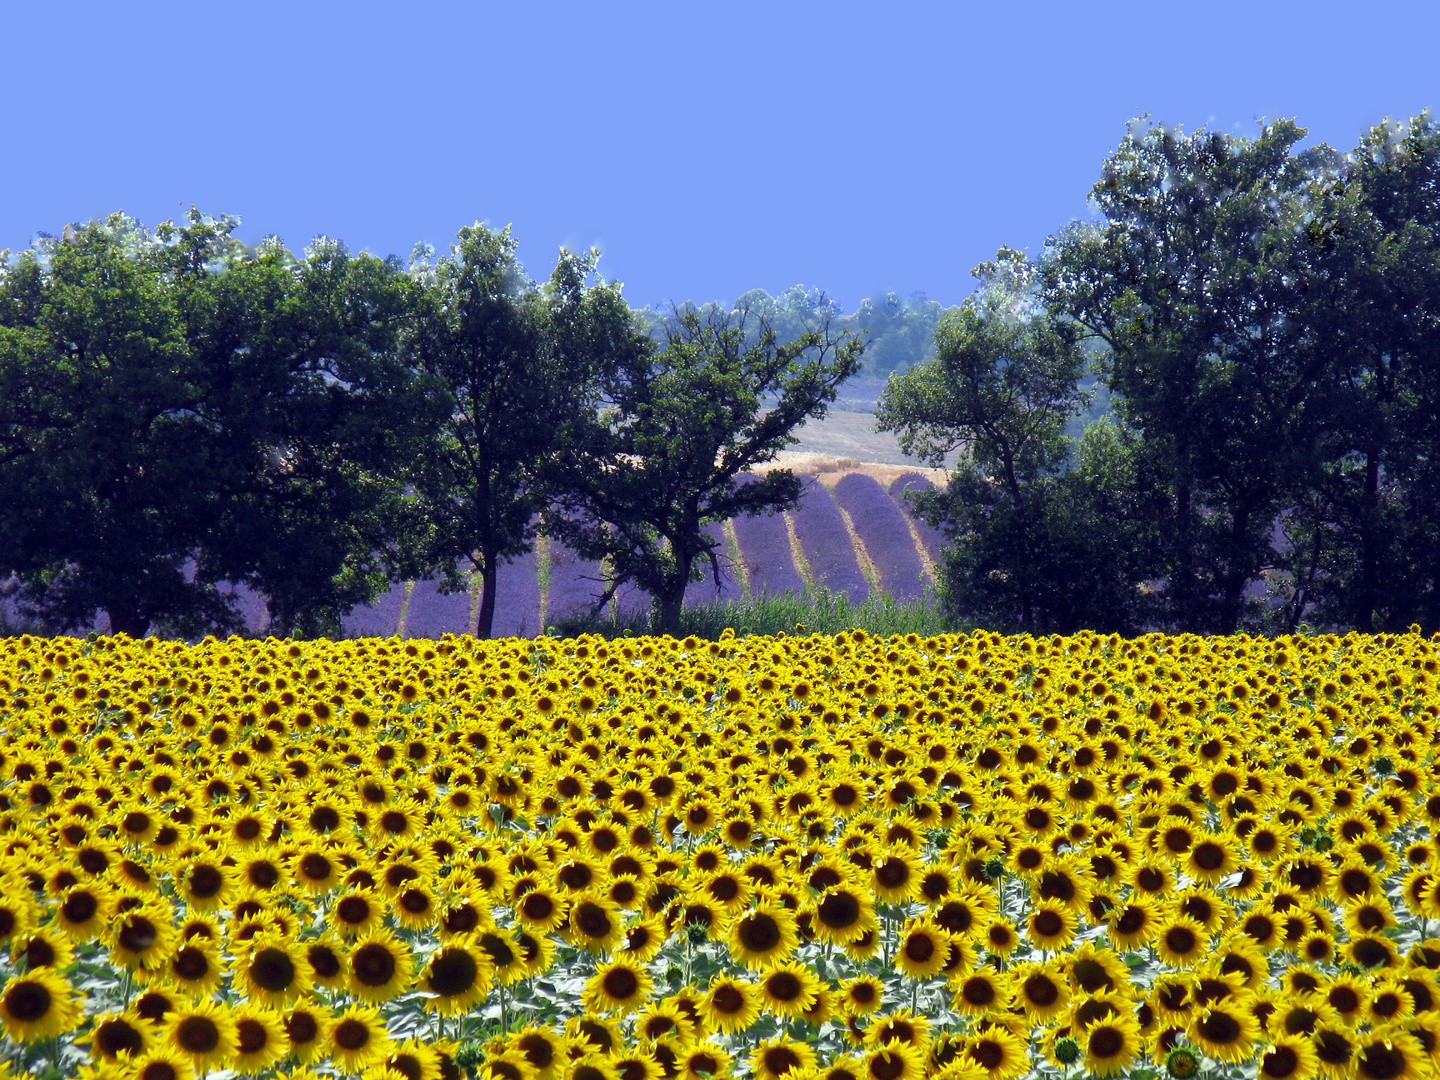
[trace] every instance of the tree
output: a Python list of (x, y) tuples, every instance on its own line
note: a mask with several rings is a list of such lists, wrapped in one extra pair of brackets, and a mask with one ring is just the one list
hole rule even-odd
[(1313, 408), (1320, 434), (1310, 481), (1286, 523), (1292, 544), (1289, 565), (1293, 579), (1292, 625), (1312, 603), (1319, 621), (1361, 629), (1399, 631), (1416, 621), (1429, 632), (1440, 627), (1440, 366), (1440, 132), (1427, 110), (1404, 126), (1387, 121), (1372, 128), (1344, 161), (1331, 162), (1312, 184), (1311, 214), (1294, 237), (1292, 260), (1302, 347), (1325, 360), (1330, 373)]
[(1278, 559), (1271, 542), (1273, 525), (1287, 495), (1312, 461), (1314, 430), (1306, 405), (1325, 378), (1327, 356), (1298, 346), (1293, 279), (1288, 276), (1292, 233), (1303, 224), (1310, 176), (1335, 153), (1322, 145), (1293, 158), (1288, 151), (1306, 132), (1289, 121), (1278, 121), (1251, 141), (1202, 132), (1184, 138), (1167, 129), (1132, 130), (1107, 161), (1091, 196), (1106, 220), (1100, 225), (1079, 225), (1063, 232), (1040, 263), (1041, 297), (1055, 317), (1073, 320), (1108, 347), (1104, 373), (1120, 415), (1139, 435), (1169, 498), (1163, 523), (1168, 547), (1164, 577), (1169, 622), (1182, 630), (1234, 632), (1246, 610), (1245, 589)]
[(917, 509), (951, 537), (941, 569), (941, 597), (951, 615), (1019, 631), (1037, 632), (1131, 628), (1138, 619), (1140, 570), (1146, 546), (1135, 541), (1124, 557), (1116, 558), (1113, 514), (1137, 488), (1132, 442), (1113, 424), (1092, 425), (1081, 445), (1079, 470), (1071, 470), (1072, 447), (1065, 428), (1087, 401), (1077, 385), (1085, 368), (1079, 328), (1036, 311), (1029, 297), (1034, 273), (1022, 253), (1002, 247), (996, 259), (972, 270), (982, 286), (938, 326), (935, 358), (889, 380), (876, 411), (876, 430), (897, 432), (902, 451), (938, 467), (953, 450), (962, 455), (945, 488), (915, 498)]
[(280, 248), (252, 257), (231, 239), (236, 219), (212, 219), (192, 210), (188, 226), (146, 230), (118, 214), (26, 253), (0, 278), (0, 549), (21, 581), (29, 610), (61, 630), (86, 625), (97, 608), (107, 612), (113, 630), (141, 637), (155, 624), (180, 633), (237, 629), (241, 622), (220, 585), (246, 580), (271, 596), (281, 626), (338, 626), (337, 608), (373, 598), (387, 575), (359, 570), (389, 535), (389, 516), (379, 511), (395, 490), (368, 467), (387, 456), (364, 443), (385, 444), (405, 413), (374, 360), (386, 352), (389, 324), (404, 311), (396, 275), (368, 256), (355, 259), (327, 244), (296, 266)]
[(790, 470), (772, 470), (756, 482), (737, 484), (740, 473), (774, 459), (776, 453), (796, 440), (794, 429), (808, 419), (822, 417), (842, 382), (857, 371), (864, 344), (848, 333), (832, 334), (827, 323), (788, 344), (779, 344), (775, 331), (761, 320), (755, 345), (744, 346), (751, 316), (745, 312), (700, 314), (675, 310), (664, 349), (636, 356), (605, 381), (604, 406), (583, 438), (558, 455), (558, 497), (545, 516), (545, 528), (586, 557), (609, 561), (610, 583), (597, 611), (620, 584), (631, 581), (654, 597), (656, 628), (665, 633), (677, 628), (687, 584), (701, 578), (704, 559), (718, 580), (719, 559), (704, 526), (741, 515), (774, 512), (797, 505), (801, 484)]
[(509, 226), (497, 234), (479, 223), (461, 230), (449, 256), (423, 275), (422, 310), (406, 340), (407, 357), (426, 381), (439, 420), (434, 441), (417, 459), (410, 476), (430, 526), (425, 559), (442, 573), (442, 591), (464, 589), (463, 565), (479, 571), (482, 587), (476, 634), (487, 638), (493, 630), (498, 565), (533, 548), (536, 515), (547, 505), (546, 468), (593, 401), (602, 371), (649, 349), (649, 341), (638, 330), (616, 284), (585, 286), (599, 256), (563, 252), (544, 290), (523, 276)]

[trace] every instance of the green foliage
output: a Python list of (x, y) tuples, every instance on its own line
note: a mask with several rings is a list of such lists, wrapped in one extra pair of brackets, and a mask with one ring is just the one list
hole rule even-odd
[(524, 276), (509, 227), (498, 234), (479, 224), (461, 230), (449, 256), (415, 274), (422, 287), (415, 317), (402, 348), (424, 382), (434, 435), (406, 474), (420, 496), (417, 511), (427, 530), (422, 559), (428, 571), (440, 570), (442, 592), (466, 590), (469, 566), (481, 573), (482, 595), (475, 633), (487, 638), (493, 626), (498, 565), (532, 549), (538, 515), (551, 499), (545, 470), (587, 411), (592, 412), (602, 373), (620, 363), (632, 361), (649, 347), (614, 285), (585, 286), (599, 257), (595, 249), (583, 256), (564, 252), (543, 290)]
[(606, 559), (611, 573), (610, 590), (631, 581), (655, 597), (656, 627), (668, 631), (677, 625), (686, 585), (700, 578), (704, 565), (717, 565), (717, 543), (704, 532), (705, 526), (744, 514), (770, 513), (796, 504), (800, 483), (789, 470), (773, 470), (756, 482), (737, 485), (736, 478), (794, 441), (793, 430), (807, 419), (822, 416), (841, 383), (858, 369), (863, 344), (849, 335), (814, 330), (785, 345), (761, 319), (756, 342), (746, 347), (747, 316), (676, 311), (664, 350), (636, 357), (605, 377), (605, 407), (583, 432), (557, 455), (555, 502), (545, 511), (544, 528), (589, 559)]
[(375, 469), (397, 453), (405, 375), (386, 362), (389, 329), (404, 300), (393, 271), (371, 256), (350, 257), (337, 245), (322, 242), (298, 262), (275, 243), (250, 254), (231, 238), (236, 219), (211, 219), (192, 210), (188, 225), (145, 230), (119, 214), (24, 254), (0, 273), (0, 573), (14, 572), (25, 588), (25, 613), (61, 630), (86, 624), (100, 608), (116, 630), (142, 637), (153, 625), (189, 636), (241, 625), (219, 583), (244, 580), (270, 596), (274, 621), (282, 631), (316, 633), (338, 628), (338, 612), (373, 598), (386, 584), (384, 553), (395, 544), (389, 509), (398, 492)]
[[(913, 633), (924, 636), (973, 629), (972, 624), (953, 622), (933, 595), (904, 604), (876, 592), (862, 604), (852, 604), (846, 594), (829, 591), (822, 586), (799, 594), (768, 595), (747, 600), (684, 607), (672, 632), (675, 637), (693, 636), (707, 640), (718, 640), (727, 628), (740, 636), (819, 633), (830, 634), (857, 628), (879, 636)], [(649, 633), (651, 620), (641, 614), (626, 618), (613, 615), (565, 620), (551, 630), (554, 635), (570, 637), (585, 633), (598, 633), (611, 638)]]

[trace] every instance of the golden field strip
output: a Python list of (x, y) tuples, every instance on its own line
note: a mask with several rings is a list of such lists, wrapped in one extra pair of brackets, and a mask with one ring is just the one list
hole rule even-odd
[(912, 636), (883, 639), (859, 633), (788, 637), (296, 642), (0, 639), (0, 1056), (12, 1076), (143, 1078), (360, 1075), (378, 1080), (638, 1080), (753, 1076), (762, 1080), (892, 1080), (1099, 1076), (1430, 1077), (1440, 1068), (1440, 786), (1440, 642), (1413, 635), (1281, 638)]

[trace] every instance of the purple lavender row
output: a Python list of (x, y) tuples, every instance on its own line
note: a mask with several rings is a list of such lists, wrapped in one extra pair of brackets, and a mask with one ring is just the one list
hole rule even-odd
[(853, 604), (863, 603), (868, 596), (869, 587), (859, 567), (852, 540), (836, 505), (828, 490), (814, 477), (803, 477), (800, 505), (793, 513), (796, 531), (816, 584), (847, 595)]
[(552, 625), (563, 619), (589, 612), (604, 592), (605, 586), (603, 582), (599, 563), (581, 558), (576, 552), (557, 542), (552, 542), (550, 550), (550, 584), (546, 618)]
[(946, 540), (941, 532), (917, 516), (909, 501), (903, 496), (906, 490), (925, 491), (935, 487), (929, 479), (918, 473), (906, 473), (896, 478), (889, 488), (891, 497), (913, 524), (932, 561), (938, 564)]
[(720, 586), (716, 586), (714, 572), (708, 558), (702, 557), (697, 560), (704, 575), (701, 581), (691, 583), (686, 590), (684, 602), (686, 606), (710, 605), (716, 603), (737, 602), (741, 599), (742, 591), (734, 576), (734, 570), (730, 562), (723, 524), (711, 523), (704, 527), (704, 534), (717, 545), (715, 551), (719, 564)]
[[(789, 593), (798, 594), (803, 590), (803, 582), (795, 566), (784, 518), (780, 513), (769, 513), (756, 516), (742, 515), (733, 519), (740, 554), (749, 575), (752, 597), (775, 596)], [(740, 484), (753, 482), (759, 478), (746, 472), (739, 479)]]
[(831, 494), (839, 506), (849, 514), (856, 532), (877, 571), (881, 589), (897, 601), (912, 601), (922, 594), (923, 567), (906, 519), (884, 488), (873, 478), (862, 473), (850, 473), (838, 481)]

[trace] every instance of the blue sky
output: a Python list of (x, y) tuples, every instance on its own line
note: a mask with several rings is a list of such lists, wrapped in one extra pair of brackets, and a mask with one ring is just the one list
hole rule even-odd
[(850, 312), (866, 294), (918, 290), (951, 305), (974, 287), (967, 271), (1005, 243), (1038, 254), (1049, 234), (1086, 211), (1085, 195), (1133, 117), (1254, 136), (1257, 117), (1291, 117), (1310, 131), (1305, 143), (1351, 149), (1365, 127), (1440, 106), (1435, 45), (1440, 5), (1429, 3), (1106, 3), (627, 2), (591, 3), (187, 3), (77, 4), (9, 4), (2, 34), (9, 85), (3, 127), (10, 152), (0, 177), (0, 248), (23, 248), (34, 234), (122, 209), (151, 225), (191, 206), (242, 216), (241, 239), (277, 234), (295, 251), (319, 233), (375, 253), (407, 255), (417, 240), (443, 247), (467, 223), (513, 224), (528, 273), (548, 277), (559, 245), (602, 247), (601, 273), (623, 282), (631, 305), (732, 298), (754, 287), (777, 293), (798, 282), (827, 289)]

